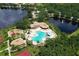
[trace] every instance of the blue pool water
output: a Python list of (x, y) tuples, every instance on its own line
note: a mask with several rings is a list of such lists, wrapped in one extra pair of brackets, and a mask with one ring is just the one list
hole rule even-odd
[(38, 31), (36, 34), (36, 36), (32, 37), (32, 40), (37, 42), (41, 42), (43, 38), (47, 37), (46, 36), (46, 33), (41, 31)]

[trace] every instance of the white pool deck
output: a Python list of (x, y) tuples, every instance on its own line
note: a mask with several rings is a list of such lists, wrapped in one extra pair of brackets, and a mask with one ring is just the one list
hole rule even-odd
[(34, 37), (37, 31), (41, 31), (47, 33), (45, 34), (49, 34), (49, 36), (42, 39), (43, 40), (39, 43), (44, 43), (47, 38), (54, 38), (58, 35), (56, 33), (49, 28), (47, 29), (43, 29), (39, 27), (38, 28), (32, 29), (30, 29), (30, 33), (28, 35), (26, 31), (25, 36), (25, 38), (33, 42), (32, 43), (33, 45), (37, 45), (38, 43), (34, 41), (32, 41), (32, 39), (32, 37)]

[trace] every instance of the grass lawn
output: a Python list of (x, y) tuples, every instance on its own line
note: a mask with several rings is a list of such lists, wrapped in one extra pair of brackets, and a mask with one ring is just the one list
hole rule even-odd
[(79, 34), (79, 27), (77, 30), (69, 35), (67, 36), (69, 37), (74, 36), (78, 36)]

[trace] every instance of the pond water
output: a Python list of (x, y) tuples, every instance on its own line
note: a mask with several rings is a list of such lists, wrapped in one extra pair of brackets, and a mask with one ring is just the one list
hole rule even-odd
[(56, 20), (52, 18), (51, 19), (50, 17), (49, 22), (54, 24), (54, 25), (58, 26), (59, 29), (63, 32), (70, 33), (74, 31), (78, 28), (78, 25), (73, 25), (72, 23), (68, 23), (64, 21), (64, 22), (59, 21), (61, 20)]
[(15, 22), (23, 19), (23, 17), (27, 15), (27, 11), (26, 10), (16, 9), (18, 10), (12, 9), (0, 9), (0, 28), (4, 28), (15, 23)]

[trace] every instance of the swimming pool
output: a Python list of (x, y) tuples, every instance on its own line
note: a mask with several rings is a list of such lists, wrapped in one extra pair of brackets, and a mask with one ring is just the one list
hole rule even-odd
[(36, 36), (32, 37), (32, 41), (34, 41), (38, 43), (42, 41), (42, 39), (46, 37), (46, 33), (42, 31), (37, 31), (36, 34)]

